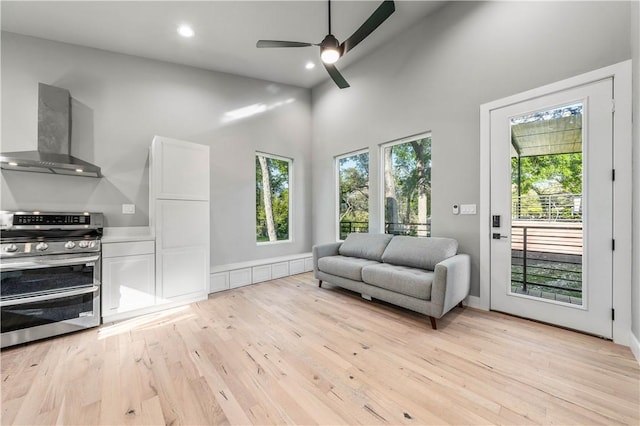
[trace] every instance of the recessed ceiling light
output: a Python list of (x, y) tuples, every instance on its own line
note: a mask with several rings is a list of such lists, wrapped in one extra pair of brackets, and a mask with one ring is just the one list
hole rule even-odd
[(308, 70), (310, 70), (314, 68), (315, 68), (315, 63), (314, 63), (310, 61), (305, 64), (305, 68)]
[(191, 27), (187, 25), (180, 25), (177, 30), (180, 35), (187, 38), (192, 37), (193, 37), (195, 33)]

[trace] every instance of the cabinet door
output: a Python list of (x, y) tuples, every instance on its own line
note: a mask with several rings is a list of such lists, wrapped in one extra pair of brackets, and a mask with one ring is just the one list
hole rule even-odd
[(103, 316), (123, 312), (155, 305), (154, 258), (153, 254), (107, 258), (103, 259), (102, 266), (103, 281), (102, 286)]
[(150, 171), (152, 180), (153, 197), (157, 199), (174, 199), (209, 200), (210, 195), (209, 184), (209, 146), (157, 136), (153, 138), (152, 146)]
[(200, 293), (204, 295), (208, 294), (209, 284), (209, 205), (208, 201), (164, 200), (156, 200), (156, 209), (158, 224), (156, 231), (157, 280), (159, 284), (159, 296), (165, 300), (187, 295)]

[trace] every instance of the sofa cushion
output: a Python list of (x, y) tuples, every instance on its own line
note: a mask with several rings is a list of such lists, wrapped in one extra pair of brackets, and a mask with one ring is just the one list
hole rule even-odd
[(364, 267), (362, 271), (362, 277), (364, 282), (371, 285), (420, 299), (427, 300), (431, 300), (431, 291), (434, 272), (421, 269), (398, 265), (382, 263), (383, 264), (372, 265)]
[(458, 246), (458, 242), (454, 239), (437, 237), (422, 237), (396, 236), (389, 243), (382, 256), (382, 262), (430, 270), (434, 270), (436, 264), (456, 254)]
[(338, 255), (339, 256), (328, 256), (318, 259), (318, 269), (323, 272), (357, 281), (362, 281), (362, 276), (361, 271), (364, 266), (378, 264), (380, 263), (372, 260)]
[(380, 262), (386, 247), (393, 237), (392, 235), (384, 234), (356, 233), (350, 233), (340, 247), (339, 250), (339, 254), (345, 256), (355, 257), (373, 260)]

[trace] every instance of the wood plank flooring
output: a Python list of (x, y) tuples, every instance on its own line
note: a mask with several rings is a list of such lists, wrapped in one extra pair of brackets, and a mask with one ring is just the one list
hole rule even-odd
[(438, 322), (438, 330), (432, 330), (426, 317), (379, 302), (368, 302), (353, 293), (326, 285), (319, 289), (309, 273), (211, 295), (209, 300), (189, 306), (1, 351), (2, 424), (106, 424), (110, 425), (211, 424), (629, 424), (640, 424), (640, 368), (629, 349), (601, 339), (495, 313), (456, 308)]

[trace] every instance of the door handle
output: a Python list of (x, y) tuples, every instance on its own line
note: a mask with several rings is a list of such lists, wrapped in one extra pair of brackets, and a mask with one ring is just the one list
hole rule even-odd
[(0, 302), (0, 307), (5, 307), (46, 301), (90, 293), (94, 293), (101, 288), (98, 286), (94, 285), (92, 286), (55, 293), (50, 293), (27, 297), (19, 297), (17, 298), (4, 300)]
[(492, 238), (497, 240), (502, 239), (506, 239), (510, 236), (506, 235), (502, 235), (499, 233), (493, 233), (492, 236)]

